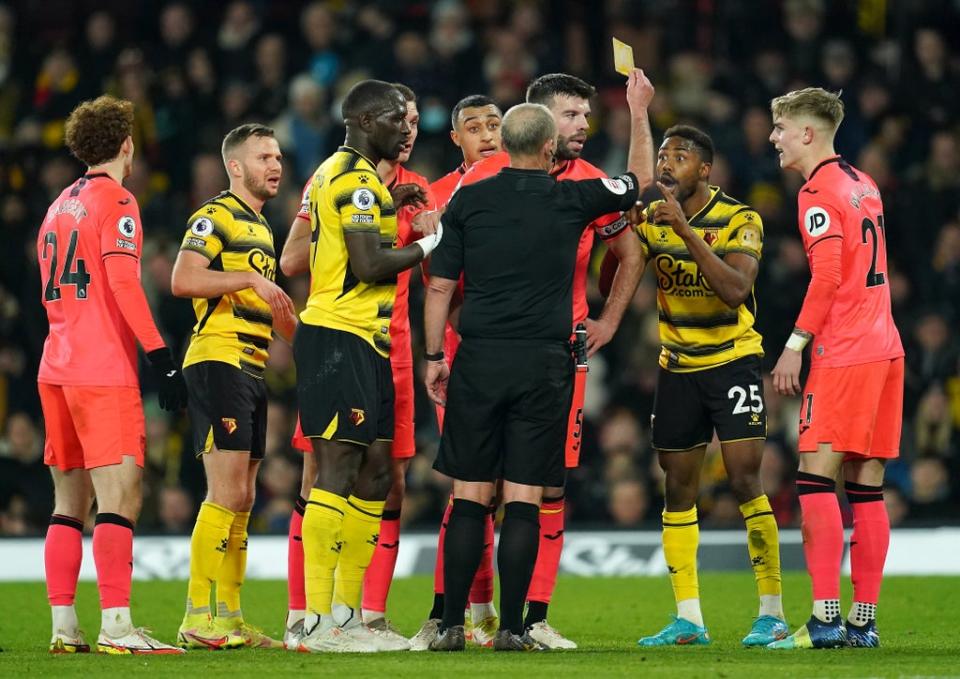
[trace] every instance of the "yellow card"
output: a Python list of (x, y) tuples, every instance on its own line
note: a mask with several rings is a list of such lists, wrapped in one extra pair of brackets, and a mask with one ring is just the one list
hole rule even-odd
[(621, 41), (614, 37), (612, 40), (613, 47), (615, 71), (624, 75), (629, 75), (634, 66), (633, 50), (631, 46)]

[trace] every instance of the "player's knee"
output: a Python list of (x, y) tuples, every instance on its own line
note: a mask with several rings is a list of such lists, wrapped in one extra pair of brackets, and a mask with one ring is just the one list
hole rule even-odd
[(684, 511), (688, 510), (694, 506), (696, 502), (698, 493), (698, 484), (690, 479), (672, 478), (669, 474), (666, 479), (665, 488), (665, 503), (667, 511)]
[(762, 485), (758, 473), (740, 473), (735, 475), (730, 475), (729, 481), (732, 492), (740, 504), (746, 503), (762, 494)]
[(369, 471), (366, 479), (364, 479), (364, 485), (369, 489), (369, 493), (374, 497), (386, 497), (391, 489), (393, 478), (389, 468), (382, 469), (380, 468), (375, 468)]
[(542, 502), (556, 502), (564, 497), (565, 488), (562, 486), (557, 487), (543, 487)]
[(142, 506), (142, 495), (139, 488), (132, 492), (129, 492), (124, 494), (115, 513), (119, 514), (133, 522), (135, 522), (139, 516)]
[(250, 512), (255, 502), (256, 496), (256, 490), (255, 486), (252, 486), (247, 489), (242, 507), (240, 511)]
[(334, 464), (327, 465), (322, 468), (315, 482), (314, 487), (331, 492), (344, 497), (348, 496), (353, 490), (358, 481), (358, 468), (351, 460), (341, 459)]
[(232, 487), (228, 485), (223, 485), (216, 487), (210, 487), (207, 498), (211, 502), (233, 512), (245, 511), (248, 498), (248, 489), (242, 486)]

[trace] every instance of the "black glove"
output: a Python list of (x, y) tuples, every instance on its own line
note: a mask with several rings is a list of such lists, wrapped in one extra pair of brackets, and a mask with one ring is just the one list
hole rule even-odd
[(177, 411), (185, 407), (187, 403), (187, 391), (181, 370), (174, 362), (169, 348), (165, 347), (149, 352), (146, 356), (152, 370), (157, 378), (159, 402), (162, 409), (169, 411)]

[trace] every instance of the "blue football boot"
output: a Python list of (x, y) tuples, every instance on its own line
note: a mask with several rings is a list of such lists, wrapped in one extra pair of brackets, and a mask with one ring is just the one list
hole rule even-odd
[(663, 629), (655, 635), (642, 638), (637, 642), (639, 646), (648, 647), (682, 645), (705, 645), (710, 643), (710, 638), (706, 628), (697, 625), (685, 619), (672, 615), (673, 621)]
[(847, 635), (843, 620), (840, 616), (836, 616), (832, 622), (828, 623), (822, 622), (813, 615), (810, 620), (791, 635), (769, 644), (766, 648), (775, 649), (808, 649), (837, 648), (846, 646), (847, 640)]
[(846, 624), (847, 634), (847, 643), (849, 647), (871, 648), (875, 648), (880, 646), (879, 634), (877, 629), (875, 620), (871, 620), (863, 626), (856, 625), (848, 621)]
[(769, 615), (763, 615), (756, 618), (753, 623), (750, 631), (742, 640), (743, 645), (748, 647), (759, 646), (764, 646), (787, 637), (789, 630), (787, 624), (783, 619)]

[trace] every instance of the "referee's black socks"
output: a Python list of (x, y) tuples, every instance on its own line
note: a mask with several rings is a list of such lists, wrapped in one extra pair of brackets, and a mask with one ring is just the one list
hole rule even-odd
[(510, 630), (513, 634), (522, 635), (524, 631), (523, 612), (526, 597), (537, 557), (539, 546), (539, 506), (524, 502), (510, 502), (505, 505), (504, 517), (501, 529), (497, 558), (501, 589), (500, 610), (500, 628)]
[(484, 531), (488, 510), (485, 505), (464, 499), (454, 499), (446, 531), (444, 549), (444, 603), (441, 627), (445, 629), (464, 624), (464, 610), (466, 606), (471, 585), (483, 554), (484, 546)]

